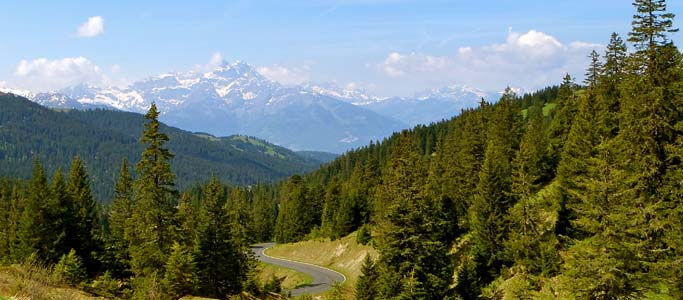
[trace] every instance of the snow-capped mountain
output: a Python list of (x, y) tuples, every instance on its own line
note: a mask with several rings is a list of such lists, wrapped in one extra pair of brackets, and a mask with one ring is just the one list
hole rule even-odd
[(406, 124), (336, 98), (299, 87), (287, 87), (267, 79), (246, 63), (236, 62), (231, 64), (226, 63), (211, 72), (201, 73), (195, 72), (164, 74), (146, 79), (121, 88), (115, 87), (104, 88), (83, 84), (51, 93), (44, 93), (29, 98), (49, 107), (73, 108), (108, 107), (121, 110), (144, 113), (154, 101), (161, 112), (160, 121), (186, 130), (210, 133), (219, 137), (236, 133), (255, 136), (295, 150), (317, 150), (338, 153), (367, 144), (371, 140), (378, 140), (406, 127)]
[(219, 136), (242, 134), (255, 136), (295, 150), (315, 150), (340, 153), (352, 148), (365, 145), (371, 140), (379, 140), (400, 129), (450, 118), (460, 113), (462, 109), (475, 107), (483, 97), (488, 101), (497, 101), (500, 95), (465, 86), (454, 85), (418, 93), (410, 97), (379, 97), (367, 91), (350, 87), (341, 87), (334, 83), (320, 84), (308, 83), (297, 86), (284, 86), (266, 78), (249, 65), (240, 61), (233, 63), (225, 63), (210, 72), (167, 73), (136, 82), (124, 87), (99, 87), (87, 84), (82, 84), (54, 92), (34, 94), (28, 91), (4, 89), (0, 90), (24, 96), (48, 107), (85, 109), (94, 108), (108, 108), (143, 113), (155, 102), (161, 113), (160, 119), (166, 123), (187, 130), (208, 133)]

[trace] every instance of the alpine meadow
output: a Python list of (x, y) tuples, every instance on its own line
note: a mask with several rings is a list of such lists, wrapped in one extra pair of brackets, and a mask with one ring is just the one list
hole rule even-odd
[[(0, 299), (160, 299), (241, 299), (410, 300), (529, 299), (654, 300), (683, 299), (683, 54), (675, 42), (679, 38), (673, 0), (632, 0), (630, 29), (625, 34), (602, 32), (603, 41), (565, 43), (536, 29), (522, 35), (509, 28), (506, 43), (477, 47), (460, 47), (457, 55), (438, 52), (467, 37), (482, 45), (489, 29), (484, 23), (471, 33), (443, 36), (431, 26), (458, 26), (440, 1), (358, 1), (292, 1), (290, 9), (268, 1), (191, 9), (171, 2), (152, 9), (141, 3), (139, 17), (121, 13), (139, 4), (121, 2), (120, 9), (88, 3), (82, 10), (111, 9), (108, 15), (94, 16), (63, 38), (35, 37), (55, 44), (44, 57), (80, 49), (111, 67), (98, 66), (86, 58), (21, 60), (16, 69), (4, 74), (8, 64), (0, 57), (0, 216)], [(265, 57), (255, 68), (243, 62), (229, 64), (216, 52), (208, 65), (172, 64), (168, 57), (182, 57), (205, 50), (207, 42), (236, 56)], [(381, 97), (370, 93), (417, 89), (456, 80), (507, 87), (501, 92), (455, 84), (412, 96)], [(567, 12), (555, 12), (579, 24), (573, 32), (616, 27), (614, 19), (597, 24), (601, 13), (583, 17)], [(478, 8), (486, 14), (543, 14), (548, 8), (514, 9), (495, 1)], [(62, 19), (80, 17), (64, 8), (39, 32), (58, 35)], [(173, 34), (167, 53), (139, 54), (157, 49), (146, 44), (133, 45), (141, 33), (151, 44)], [(132, 81), (139, 70), (156, 67), (193, 69)], [(353, 59), (375, 57), (386, 37), (397, 47), (384, 60), (362, 63)], [(563, 27), (562, 19), (537, 18), (538, 26)], [(21, 55), (33, 55), (36, 42), (26, 38)], [(24, 35), (35, 29), (24, 20), (25, 29), (7, 29)], [(214, 40), (203, 35), (232, 27)], [(397, 37), (387, 29), (391, 25), (408, 35)], [(129, 29), (129, 20), (143, 20), (145, 25)], [(508, 72), (512, 81), (499, 82), (499, 72)], [(330, 84), (314, 84), (311, 78), (325, 78)], [(570, 4), (546, 4), (553, 11)], [(282, 43), (271, 48), (262, 38)], [(613, 0), (598, 5), (622, 7)], [(284, 61), (305, 61), (297, 68)], [(109, 63), (112, 56), (128, 65)], [(17, 12), (29, 4), (14, 3)], [(619, 22), (628, 24), (628, 15), (621, 15)], [(298, 43), (318, 41), (301, 49)], [(351, 72), (355, 81), (341, 79)], [(1, 44), (0, 51), (15, 54)], [(434, 19), (420, 19), (428, 12)]]

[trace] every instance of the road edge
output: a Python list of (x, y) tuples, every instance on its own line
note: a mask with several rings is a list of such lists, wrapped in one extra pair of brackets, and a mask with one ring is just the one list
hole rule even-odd
[(338, 284), (344, 284), (347, 280), (347, 279), (346, 275), (338, 271), (322, 266), (310, 263), (294, 260), (272, 256), (267, 254), (266, 251), (267, 250), (273, 247), (278, 244), (274, 244), (269, 247), (261, 249), (261, 253), (265, 256), (274, 259), (282, 260), (290, 262), (303, 264), (327, 270), (338, 274), (342, 276), (343, 277), (343, 281)]

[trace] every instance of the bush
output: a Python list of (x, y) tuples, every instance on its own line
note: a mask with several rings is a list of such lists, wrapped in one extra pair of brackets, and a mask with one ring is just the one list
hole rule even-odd
[(91, 288), (95, 294), (102, 296), (109, 297), (115, 297), (120, 293), (120, 289), (122, 285), (120, 281), (112, 277), (111, 272), (107, 271), (102, 275), (100, 276), (91, 283)]
[(282, 289), (282, 283), (286, 277), (278, 277), (274, 275), (273, 275), (270, 280), (266, 281), (264, 285), (264, 293), (281, 293)]
[(368, 224), (363, 224), (360, 228), (357, 233), (356, 239), (357, 243), (362, 245), (366, 245), (370, 242), (372, 238), (371, 236), (370, 227)]
[(62, 256), (57, 264), (54, 268), (54, 274), (65, 282), (72, 285), (78, 284), (82, 282), (86, 279), (86, 272), (80, 257), (76, 254), (75, 250), (71, 249), (68, 254)]

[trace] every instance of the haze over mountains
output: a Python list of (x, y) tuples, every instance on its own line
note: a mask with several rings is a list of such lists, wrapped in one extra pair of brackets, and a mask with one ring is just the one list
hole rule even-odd
[(56, 108), (105, 108), (144, 113), (154, 101), (161, 112), (160, 120), (170, 125), (191, 131), (208, 133), (218, 136), (241, 134), (255, 136), (294, 150), (313, 150), (337, 153), (365, 145), (372, 140), (380, 140), (399, 130), (421, 124), (426, 124), (456, 115), (464, 108), (474, 107), (483, 98), (494, 102), (498, 95), (469, 87), (455, 85), (417, 94), (413, 97), (396, 97), (382, 98), (361, 90), (348, 90), (332, 84), (307, 84), (286, 86), (268, 79), (244, 62), (225, 63), (211, 72), (192, 72), (163, 74), (133, 83), (125, 87), (99, 87), (83, 84), (57, 91), (34, 94), (29, 92), (7, 89), (0, 90), (21, 95), (45, 106)]

